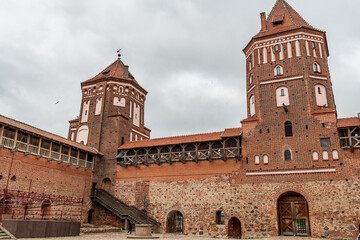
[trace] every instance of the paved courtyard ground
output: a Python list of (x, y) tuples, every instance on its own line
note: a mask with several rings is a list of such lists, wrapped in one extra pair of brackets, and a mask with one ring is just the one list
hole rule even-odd
[[(22, 240), (110, 240), (127, 239), (127, 234), (122, 232), (109, 232), (107, 233), (85, 234), (81, 234), (80, 236), (72, 237), (67, 237), (47, 238), (27, 238)], [(211, 238), (196, 236), (191, 236), (175, 234), (156, 234), (153, 236), (159, 236), (161, 240), (162, 239), (167, 240), (165, 239), (177, 240), (175, 239), (184, 240), (194, 239), (203, 240), (226, 239), (229, 239), (227, 238)], [(269, 238), (261, 238), (261, 240), (319, 240), (319, 238), (297, 237), (273, 237)]]

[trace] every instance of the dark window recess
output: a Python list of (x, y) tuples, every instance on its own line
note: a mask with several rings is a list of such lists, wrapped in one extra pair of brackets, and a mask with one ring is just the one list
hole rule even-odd
[(80, 151), (79, 155), (79, 159), (85, 160), (86, 158), (86, 153), (82, 151)]
[(30, 137), (30, 144), (36, 146), (40, 145), (39, 144), (40, 138), (39, 137), (31, 136)]
[(317, 47), (315, 46), (315, 42), (312, 42), (312, 48), (313, 48)]
[(285, 92), (284, 89), (281, 89), (281, 96), (285, 96)]
[(13, 139), (15, 138), (15, 134), (16, 130), (12, 128), (4, 127), (4, 132), (3, 136), (7, 138)]
[(275, 52), (279, 52), (280, 50), (279, 45), (275, 45)]
[(223, 211), (217, 211), (216, 214), (216, 224), (220, 225), (224, 225), (225, 223), (225, 216)]
[(63, 146), (62, 147), (61, 153), (67, 155), (69, 154), (69, 147)]
[(288, 121), (289, 122), (285, 122), (285, 136), (288, 137), (293, 136), (292, 127), (292, 123)]
[(50, 149), (50, 141), (49, 141), (42, 139), (41, 144), (41, 148), (48, 149)]
[(330, 138), (322, 138), (321, 137), (320, 142), (322, 148), (326, 148), (331, 147), (331, 145)]
[(276, 69), (276, 71), (277, 75), (281, 75), (281, 68), (278, 66)]
[(52, 143), (52, 151), (56, 152), (60, 152), (60, 144), (54, 143)]
[(11, 181), (16, 181), (16, 175), (14, 175), (11, 177)]
[(286, 150), (284, 153), (284, 160), (292, 160), (291, 153), (291, 151), (290, 150)]
[(18, 131), (17, 140), (18, 141), (25, 143), (27, 142), (28, 138), (28, 134), (24, 133), (20, 131)]
[(88, 162), (93, 162), (93, 155), (92, 154), (88, 154), (87, 159)]
[(71, 150), (71, 157), (77, 158), (78, 154), (78, 150), (72, 149)]

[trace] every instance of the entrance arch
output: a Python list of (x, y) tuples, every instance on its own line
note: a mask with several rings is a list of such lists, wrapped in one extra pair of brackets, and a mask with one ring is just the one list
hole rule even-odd
[(169, 213), (167, 217), (167, 222), (166, 220), (167, 225), (166, 232), (169, 233), (183, 233), (183, 217), (182, 213), (176, 210), (174, 210)]
[(309, 218), (308, 209), (308, 205), (306, 200), (301, 194), (294, 192), (288, 192), (280, 196), (278, 200), (278, 215), (279, 227), (280, 235), (289, 236), (310, 236)]
[(228, 222), (228, 237), (235, 238), (241, 239), (241, 224), (239, 219), (235, 217), (232, 217)]
[(110, 178), (104, 178), (102, 182), (103, 188), (105, 190), (109, 192), (111, 189), (111, 182)]

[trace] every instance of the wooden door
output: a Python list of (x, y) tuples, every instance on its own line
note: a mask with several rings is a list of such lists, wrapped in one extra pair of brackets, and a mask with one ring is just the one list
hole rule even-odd
[(280, 199), (279, 204), (279, 213), (280, 233), (281, 235), (296, 236), (310, 236), (309, 225), (309, 219), (308, 214), (307, 203), (305, 199), (301, 196), (288, 196)]

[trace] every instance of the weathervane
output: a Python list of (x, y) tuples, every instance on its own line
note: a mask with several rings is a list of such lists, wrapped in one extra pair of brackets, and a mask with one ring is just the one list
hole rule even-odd
[(119, 50), (117, 50), (118, 59), (120, 59), (121, 55), (120, 53), (121, 49), (120, 47)]

